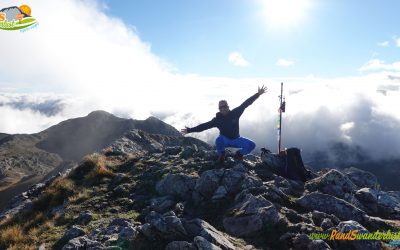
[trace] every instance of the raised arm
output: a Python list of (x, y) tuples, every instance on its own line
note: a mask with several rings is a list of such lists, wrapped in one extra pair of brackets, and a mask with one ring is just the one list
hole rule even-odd
[(264, 85), (260, 88), (259, 86), (257, 93), (252, 96), (246, 100), (239, 106), (236, 108), (235, 109), (239, 114), (240, 116), (244, 111), (244, 110), (254, 102), (259, 96), (263, 94), (267, 91), (267, 87), (265, 87)]
[(184, 135), (186, 135), (188, 133), (196, 132), (200, 132), (211, 128), (216, 127), (215, 120), (215, 118), (213, 118), (213, 119), (207, 122), (201, 124), (197, 126), (192, 128), (186, 127), (183, 129), (181, 129), (181, 133)]

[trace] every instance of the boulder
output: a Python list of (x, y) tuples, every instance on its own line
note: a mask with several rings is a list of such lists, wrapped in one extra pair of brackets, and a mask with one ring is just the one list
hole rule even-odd
[(326, 231), (333, 227), (334, 227), (334, 225), (331, 219), (329, 218), (325, 218), (321, 223), (320, 227), (324, 230)]
[(86, 225), (93, 219), (93, 215), (92, 213), (88, 211), (85, 211), (80, 213), (78, 218), (77, 220), (77, 224), (82, 225)]
[(224, 198), (228, 195), (233, 195), (238, 193), (245, 189), (250, 188), (262, 186), (262, 181), (258, 177), (251, 175), (247, 174), (247, 169), (241, 164), (236, 164), (233, 168), (225, 170), (223, 169), (216, 169), (204, 171), (196, 182), (194, 198), (195, 201), (201, 200), (198, 196), (207, 200), (211, 198), (213, 200), (219, 200)]
[(146, 215), (146, 220), (158, 233), (162, 238), (169, 240), (175, 240), (184, 239), (188, 234), (182, 224), (181, 219), (176, 216), (174, 212), (169, 212), (163, 215), (161, 215), (153, 211), (147, 216)]
[(225, 170), (222, 181), (222, 185), (226, 187), (227, 192), (231, 194), (235, 194), (241, 191), (241, 185), (243, 180), (246, 176), (246, 170), (243, 166), (239, 165), (231, 169), (229, 169)]
[(197, 248), (199, 250), (221, 250), (221, 248), (215, 245), (208, 241), (204, 238), (200, 236), (196, 236), (194, 239), (194, 244)]
[(78, 237), (81, 236), (85, 235), (85, 232), (80, 228), (76, 226), (73, 226), (65, 232), (63, 236), (59, 241), (60, 243), (64, 243), (69, 241), (70, 240)]
[(219, 201), (225, 198), (228, 193), (225, 187), (223, 186), (219, 186), (213, 195), (211, 199), (213, 200), (211, 201)]
[(311, 242), (311, 241), (308, 236), (309, 235), (303, 234), (298, 234), (292, 239), (292, 243), (294, 247), (293, 249), (298, 250), (302, 249), (306, 249), (307, 247)]
[(186, 175), (182, 173), (177, 173), (179, 174), (169, 174), (162, 179), (162, 180), (157, 183), (156, 188), (157, 192), (162, 195), (171, 195), (178, 198), (186, 200), (190, 200), (191, 196), (196, 184), (196, 177)]
[(203, 172), (200, 177), (197, 181), (195, 187), (195, 191), (205, 198), (207, 199), (212, 197), (215, 192), (220, 185), (221, 180), (223, 175), (224, 175), (224, 170), (222, 169), (214, 169), (212, 170), (208, 170)]
[(315, 191), (319, 191), (326, 194), (332, 195), (339, 198), (345, 198), (345, 194), (351, 193), (357, 189), (356, 185), (346, 176), (337, 170), (335, 169), (331, 169), (326, 173), (321, 176), (306, 182), (305, 187), (308, 191), (312, 192)]
[(134, 226), (133, 225), (132, 221), (128, 220), (130, 219), (119, 218), (115, 218), (110, 224), (110, 226), (128, 227)]
[(275, 186), (273, 181), (272, 181), (265, 183), (265, 185), (257, 189), (251, 189), (254, 190), (258, 190), (262, 193), (263, 197), (264, 197), (270, 201), (283, 205), (288, 203), (289, 201), (289, 196), (284, 193), (281, 188), (279, 188)]
[(250, 175), (246, 175), (244, 179), (242, 181), (240, 187), (240, 191), (244, 190), (249, 189), (260, 187), (264, 184), (263, 183), (261, 179), (256, 176)]
[(254, 170), (258, 177), (262, 179), (262, 181), (269, 181), (274, 179), (277, 175), (272, 171), (264, 164), (256, 164)]
[(261, 157), (261, 159), (265, 166), (275, 173), (279, 173), (282, 172), (282, 166), (284, 166), (284, 161), (276, 154), (269, 153), (267, 154), (263, 154)]
[(335, 215), (329, 214), (315, 210), (316, 211), (310, 212), (310, 216), (313, 221), (315, 225), (320, 226), (324, 220), (324, 219), (328, 219), (335, 225), (336, 225), (341, 221)]
[(350, 168), (343, 169), (342, 171), (358, 188), (362, 188), (367, 187), (365, 188), (379, 189), (379, 184), (376, 176), (371, 173), (354, 167), (350, 167)]
[(119, 239), (124, 240), (128, 240), (130, 241), (136, 238), (138, 234), (138, 231), (133, 227), (129, 226), (127, 227), (123, 227), (118, 236)]
[(150, 202), (150, 209), (155, 211), (158, 213), (164, 213), (170, 210), (175, 206), (176, 202), (175, 202), (173, 197), (168, 195), (167, 196), (157, 197), (151, 199)]
[[(336, 248), (341, 249), (348, 249), (363, 250), (367, 249), (370, 250), (375, 250), (382, 249), (381, 243), (380, 241), (364, 240), (336, 240), (332, 241), (332, 243)], [(341, 233), (345, 234), (351, 231), (358, 230), (357, 234), (362, 233), (368, 233), (368, 230), (359, 223), (356, 221), (350, 220), (348, 221), (344, 221), (340, 222), (336, 228), (337, 234)]]
[(143, 234), (144, 236), (150, 240), (155, 240), (156, 238), (156, 232), (153, 232), (155, 231), (151, 229), (154, 228), (149, 224), (151, 223), (144, 223), (146, 224), (139, 225), (137, 228), (137, 230)]
[(378, 191), (377, 196), (377, 200), (378, 216), (383, 218), (399, 220), (400, 218), (400, 197), (397, 192), (393, 191), (386, 192), (382, 191)]
[(244, 236), (253, 236), (260, 232), (264, 226), (269, 225), (274, 226), (280, 220), (281, 216), (275, 207), (272, 203), (261, 196), (255, 196), (251, 194), (247, 194), (245, 197), (230, 209), (230, 210), (224, 217), (223, 221), (223, 225), (226, 231), (231, 234), (239, 237)]
[(166, 250), (197, 250), (197, 249), (193, 244), (186, 241), (173, 241), (169, 243), (168, 243), (165, 249)]
[(308, 224), (312, 224), (313, 221), (309, 218), (308, 219), (308, 215), (303, 215), (295, 210), (284, 207), (281, 207), (279, 211), (283, 216), (287, 218), (289, 222), (294, 223), (301, 223), (303, 222)]
[(327, 243), (322, 240), (314, 240), (310, 242), (307, 247), (310, 250), (330, 250), (331, 248)]
[(355, 193), (355, 198), (364, 206), (365, 210), (368, 214), (374, 215), (378, 214), (378, 208), (377, 204), (378, 192), (372, 189), (368, 188), (362, 188)]
[[(304, 183), (300, 181), (297, 181), (284, 178), (280, 176), (275, 176), (273, 182), (272, 180), (273, 185), (287, 195), (291, 195), (300, 196), (304, 191)], [(267, 182), (270, 183), (271, 183), (271, 181)]]
[(327, 244), (327, 243), (322, 240), (311, 240), (308, 235), (310, 234), (298, 233), (293, 233), (287, 232), (280, 237), (279, 240), (281, 242), (285, 245), (287, 249), (300, 250), (306, 249), (311, 250), (328, 250), (332, 248)]
[(62, 250), (70, 250), (97, 249), (104, 249), (105, 247), (102, 243), (92, 240), (85, 236), (81, 236), (70, 240), (67, 244), (62, 247)]
[(235, 248), (234, 246), (223, 234), (208, 223), (206, 221), (199, 219), (188, 220), (182, 219), (183, 223), (184, 226), (188, 234), (192, 237), (201, 236), (201, 237), (225, 250), (234, 250)]
[(369, 188), (362, 188), (355, 193), (355, 197), (359, 200), (364, 207), (366, 207), (371, 214), (377, 216), (387, 219), (396, 219), (396, 220), (400, 219), (400, 196), (398, 192), (392, 191), (387, 192), (383, 191), (379, 191)]
[(297, 203), (303, 207), (309, 210), (315, 210), (330, 214), (334, 214), (339, 218), (343, 220), (354, 220), (362, 222), (365, 219), (366, 213), (353, 205), (346, 201), (327, 194), (325, 194), (318, 192), (309, 193), (304, 195), (297, 200)]

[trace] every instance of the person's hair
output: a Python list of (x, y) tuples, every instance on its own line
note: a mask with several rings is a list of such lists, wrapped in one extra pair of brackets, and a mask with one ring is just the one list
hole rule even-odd
[(220, 100), (219, 102), (219, 106), (221, 103), (225, 103), (227, 106), (228, 104), (226, 100)]

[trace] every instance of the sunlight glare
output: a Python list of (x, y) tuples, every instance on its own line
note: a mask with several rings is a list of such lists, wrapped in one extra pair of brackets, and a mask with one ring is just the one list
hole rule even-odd
[(269, 26), (276, 28), (290, 28), (299, 24), (299, 22), (303, 20), (306, 16), (307, 12), (311, 5), (311, 0), (262, 0), (263, 10), (263, 14), (266, 18)]

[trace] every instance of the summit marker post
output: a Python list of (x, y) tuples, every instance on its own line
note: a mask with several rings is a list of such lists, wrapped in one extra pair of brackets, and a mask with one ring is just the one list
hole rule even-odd
[(280, 105), (278, 110), (279, 114), (279, 122), (277, 126), (278, 130), (278, 153), (279, 155), (281, 151), (282, 133), (282, 113), (286, 112), (285, 111), (285, 109), (286, 103), (285, 98), (283, 95), (283, 82), (281, 82), (281, 93), (279, 97)]

